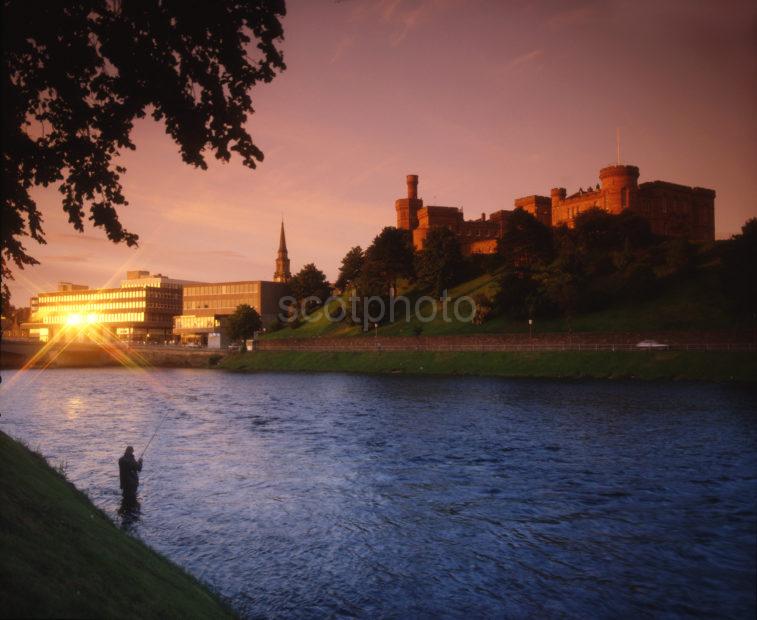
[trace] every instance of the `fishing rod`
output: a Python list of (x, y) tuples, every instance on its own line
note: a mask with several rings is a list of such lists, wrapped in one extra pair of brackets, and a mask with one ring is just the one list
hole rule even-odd
[(162, 424), (171, 412), (169, 408), (166, 413), (163, 415), (155, 429), (155, 430), (147, 443), (145, 447), (140, 455), (139, 459), (141, 460), (158, 432)]

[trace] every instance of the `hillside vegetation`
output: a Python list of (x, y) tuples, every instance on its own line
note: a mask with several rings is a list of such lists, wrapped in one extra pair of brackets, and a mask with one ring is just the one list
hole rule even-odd
[[(730, 300), (724, 295), (719, 278), (720, 272), (717, 264), (712, 263), (688, 275), (666, 281), (658, 292), (648, 298), (639, 300), (619, 300), (599, 309), (580, 312), (569, 319), (559, 315), (534, 318), (533, 333), (576, 331), (583, 332), (710, 331), (755, 328), (754, 322), (735, 310)], [(379, 336), (442, 335), (525, 333), (529, 331), (528, 319), (500, 313), (480, 323), (454, 321), (446, 323), (439, 314), (432, 322), (423, 322), (413, 316), (409, 322), (403, 316), (393, 323), (379, 324)], [(295, 327), (285, 326), (265, 334), (264, 338), (296, 338), (354, 336), (366, 334), (362, 327), (349, 321), (331, 322), (322, 308)], [(468, 279), (450, 288), (449, 293), (451, 300), (466, 295), (475, 298), (482, 295), (495, 300), (500, 287), (499, 280), (505, 270), (501, 269)], [(408, 287), (405, 291), (410, 299), (414, 301), (423, 293)], [(334, 312), (338, 304), (332, 301), (331, 308)], [(374, 336), (374, 329), (369, 329), (367, 335)], [(350, 303), (344, 295), (345, 305)], [(398, 305), (400, 314), (404, 306)]]
[[(574, 228), (545, 226), (520, 208), (509, 214), (495, 255), (463, 257), (456, 234), (446, 228), (431, 229), (420, 252), (414, 250), (407, 231), (387, 226), (364, 252), (360, 247), (351, 248), (343, 260), (337, 287), (342, 296), (327, 298), (331, 291), (322, 272), (310, 264), (292, 279), (292, 294), (299, 301), (291, 306), (287, 321), (268, 326), (266, 338), (353, 336), (368, 332), (380, 335), (443, 335), (529, 332), (529, 321), (535, 332), (632, 332), (754, 330), (757, 314), (757, 218), (746, 222), (740, 234), (727, 241), (693, 243), (684, 239), (653, 236), (645, 219), (629, 211), (615, 216), (595, 208), (576, 216)], [(395, 299), (396, 316), (381, 311), (390, 307), (394, 292), (410, 300), (411, 313), (403, 300)]]

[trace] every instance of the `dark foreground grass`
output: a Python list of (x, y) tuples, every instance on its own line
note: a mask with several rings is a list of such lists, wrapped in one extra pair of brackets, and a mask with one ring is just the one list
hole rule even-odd
[(194, 618), (232, 618), (234, 614), (197, 581), (181, 569), (120, 530), (80, 492), (55, 471), (41, 458), (0, 431), (0, 617)]
[(232, 355), (221, 362), (221, 368), (236, 371), (295, 371), (328, 372), (396, 373), (442, 375), (472, 375), (529, 378), (609, 378), (666, 379), (757, 382), (757, 357), (754, 353), (669, 351), (659, 352), (405, 352), (261, 352)]

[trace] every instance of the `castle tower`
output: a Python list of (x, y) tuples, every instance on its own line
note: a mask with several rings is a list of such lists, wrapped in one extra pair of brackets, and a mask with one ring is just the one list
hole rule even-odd
[(397, 229), (414, 230), (418, 225), (418, 219), (417, 214), (419, 209), (423, 208), (423, 201), (419, 199), (417, 190), (418, 184), (418, 175), (407, 175), (406, 179), (407, 185), (407, 198), (399, 199), (395, 201), (395, 207), (397, 215)]
[(286, 283), (291, 279), (290, 264), (286, 243), (284, 225), (283, 219), (282, 218), (280, 234), (280, 241), (275, 264), (275, 272), (273, 277), (273, 281)]
[(627, 165), (612, 165), (601, 169), (599, 175), (602, 189), (604, 204), (602, 205), (605, 210), (613, 214), (618, 214), (625, 210), (636, 206), (637, 201), (639, 170), (637, 166)]

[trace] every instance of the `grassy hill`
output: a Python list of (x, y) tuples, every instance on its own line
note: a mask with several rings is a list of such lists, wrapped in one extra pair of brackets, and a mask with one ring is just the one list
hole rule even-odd
[[(754, 328), (733, 312), (718, 285), (718, 271), (710, 265), (684, 278), (677, 278), (662, 282), (660, 291), (653, 297), (643, 301), (615, 303), (596, 311), (583, 313), (572, 318), (570, 326), (573, 332), (642, 332), (665, 331), (710, 331)], [(529, 332), (526, 320), (515, 320), (503, 315), (493, 317), (479, 325), (459, 321), (446, 322), (439, 316), (433, 321), (424, 323), (416, 319), (404, 321), (404, 306), (400, 305), (401, 320), (379, 326), (379, 334), (387, 336), (413, 336), (420, 327), (424, 336), (443, 335), (518, 333)], [(354, 336), (365, 334), (361, 328), (346, 321), (335, 323), (329, 320), (323, 312), (318, 312), (295, 328), (287, 326), (277, 331), (266, 334), (264, 338), (294, 338)], [(499, 288), (497, 282), (500, 272), (493, 272), (465, 281), (450, 290), (450, 297), (454, 299), (464, 295), (473, 296), (481, 293), (493, 298)], [(534, 332), (568, 332), (568, 321), (560, 317), (535, 319)], [(405, 293), (414, 300), (420, 296), (421, 292), (409, 290)]]
[(39, 457), (0, 431), (0, 600), (0, 617), (204, 618), (226, 618), (234, 616), (214, 595), (181, 569), (119, 529), (80, 492)]

